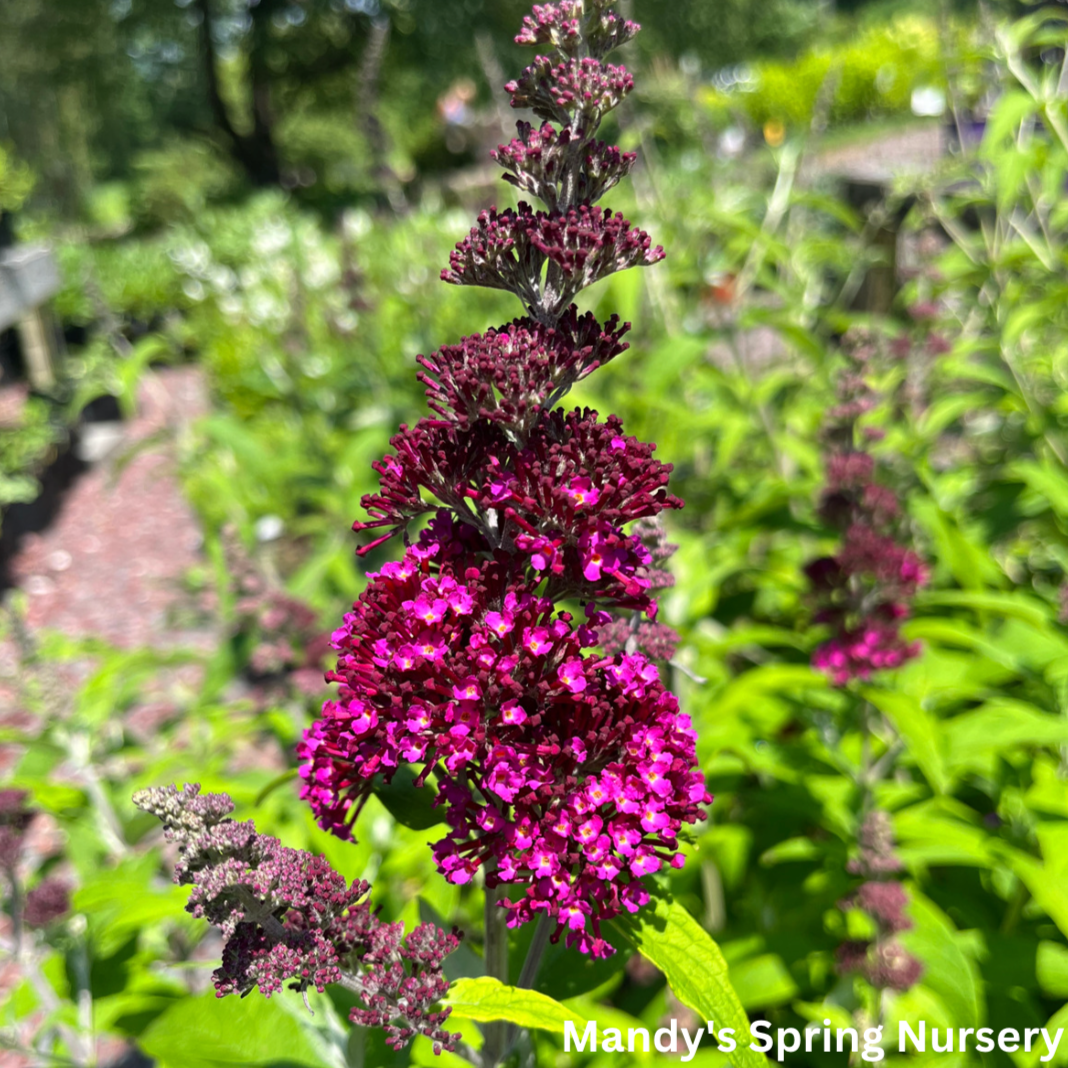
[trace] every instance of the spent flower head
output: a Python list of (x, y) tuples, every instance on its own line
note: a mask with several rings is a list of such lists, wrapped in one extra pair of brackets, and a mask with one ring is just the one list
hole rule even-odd
[(906, 913), (910, 898), (907, 889), (891, 876), (901, 870), (902, 864), (895, 851), (891, 819), (887, 812), (875, 808), (863, 819), (858, 835), (859, 855), (849, 862), (848, 871), (866, 877), (855, 891), (838, 903), (842, 910), (859, 909), (871, 919), (875, 932), (873, 938), (846, 940), (837, 947), (836, 960), (839, 973), (858, 973), (874, 987), (902, 992), (914, 986), (923, 973), (923, 964), (903, 947), (897, 935), (912, 928), (913, 923)]
[(366, 881), (347, 882), (323, 857), (283, 846), (276, 838), (258, 833), (252, 821), (232, 821), (233, 802), (227, 794), (200, 794), (198, 784), (141, 790), (133, 796), (135, 805), (163, 821), (165, 837), (179, 846), (173, 881), (191, 888), (187, 911), (221, 929), (224, 940), (221, 966), (212, 974), (217, 995), (244, 994), (257, 987), (268, 998), (286, 983), (303, 993), (311, 986), (322, 992), (328, 984), (341, 984), (356, 993), (363, 1003), (351, 1011), (352, 1022), (385, 1029), (388, 1043), (398, 1050), (420, 1033), (440, 1048), (452, 1049), (457, 1038), (442, 1027), (450, 1011), (431, 1007), (445, 996), (449, 985), (440, 968), (444, 957), (458, 945), (458, 936), (424, 924), (405, 937), (403, 924), (384, 924), (370, 908)]

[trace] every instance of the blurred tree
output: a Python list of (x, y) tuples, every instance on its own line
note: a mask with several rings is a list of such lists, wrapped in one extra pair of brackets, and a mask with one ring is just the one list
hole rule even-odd
[(300, 94), (315, 91), (326, 79), (356, 66), (370, 36), (371, 20), (377, 13), (375, 5), (364, 3), (339, 3), (333, 0), (194, 0), (190, 8), (197, 14), (199, 45), (205, 89), (213, 120), (234, 158), (255, 187), (282, 183), (284, 170), (275, 132), (279, 114)]
[(761, 0), (760, 4), (748, 0), (633, 0), (634, 16), (646, 32), (637, 40), (645, 52), (694, 57), (709, 72), (757, 56), (791, 53), (809, 43), (823, 20), (834, 11), (834, 4), (823, 0)]
[[(473, 69), (484, 73), (476, 92), (485, 103), (504, 72), (514, 72), (526, 59), (510, 40), (530, 0), (0, 0), (0, 139), (11, 142), (39, 176), (39, 195), (68, 214), (81, 209), (95, 182), (138, 178), (145, 159), (159, 161), (165, 152), (222, 153), (252, 186), (316, 187), (314, 195), (346, 199), (385, 189), (394, 204), (399, 179), (463, 164), (468, 157), (447, 148), (437, 102)], [(628, 0), (631, 14), (647, 29), (637, 43), (644, 56), (688, 57), (706, 76), (727, 65), (758, 56), (791, 53), (810, 43), (834, 5), (825, 0)]]
[(37, 172), (43, 195), (69, 210), (75, 209), (94, 180), (124, 174), (137, 147), (155, 143), (169, 130), (191, 128), (197, 121), (187, 13), (177, 5), (156, 0), (5, 0), (0, 6), (0, 137), (12, 141)]

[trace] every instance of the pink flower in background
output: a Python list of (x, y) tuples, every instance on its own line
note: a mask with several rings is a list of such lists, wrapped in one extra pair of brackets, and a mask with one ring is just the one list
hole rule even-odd
[(826, 674), (835, 686), (843, 686), (854, 680), (869, 680), (874, 672), (894, 669), (920, 654), (919, 643), (906, 641), (900, 634), (901, 624), (910, 616), (912, 599), (929, 578), (926, 566), (904, 541), (901, 532), (901, 507), (893, 491), (876, 480), (876, 458), (856, 444), (856, 418), (873, 405), (873, 396), (861, 373), (874, 354), (874, 347), (864, 335), (847, 335), (843, 345), (854, 366), (838, 380), (842, 403), (831, 413), (824, 433), (832, 449), (828, 455), (826, 484), (819, 506), (821, 520), (843, 532), (836, 554), (813, 561), (806, 569), (816, 603), (815, 622), (829, 624), (833, 635), (813, 652), (812, 665)]

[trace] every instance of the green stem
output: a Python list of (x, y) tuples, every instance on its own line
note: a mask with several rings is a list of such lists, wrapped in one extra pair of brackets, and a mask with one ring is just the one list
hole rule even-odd
[(536, 922), (534, 934), (516, 986), (521, 989), (527, 989), (533, 987), (549, 938), (552, 923), (546, 914), (542, 913)]
[(1028, 888), (1021, 880), (1018, 884), (1015, 893), (1010, 901), (999, 930), (1002, 935), (1009, 935), (1014, 931), (1022, 915), (1024, 907), (1030, 896)]
[[(543, 913), (536, 922), (533, 936), (516, 985), (520, 989), (528, 989), (533, 987), (546, 948), (548, 944), (552, 923), (549, 917)], [(512, 1023), (507, 1029), (503, 1053), (506, 1057), (513, 1049), (519, 1036), (520, 1028)]]
[[(505, 911), (498, 906), (500, 888), (487, 888), (485, 892), (485, 931), (484, 952), (486, 975), (508, 984), (508, 946)], [(503, 1059), (508, 1041), (509, 1024), (505, 1021), (494, 1021), (485, 1025), (482, 1059), (483, 1068), (497, 1068)]]

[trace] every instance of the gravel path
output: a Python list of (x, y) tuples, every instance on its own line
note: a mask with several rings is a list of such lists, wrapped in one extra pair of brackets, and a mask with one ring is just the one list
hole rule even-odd
[(141, 386), (138, 414), (122, 426), (122, 438), (109, 455), (80, 477), (67, 492), (55, 521), (42, 533), (25, 536), (9, 568), (14, 583), (27, 594), (27, 622), (31, 630), (50, 628), (74, 637), (94, 635), (125, 649), (146, 645), (164, 647), (201, 642), (207, 635), (176, 630), (174, 622), (194, 607), (182, 586), (183, 575), (201, 560), (202, 535), (192, 508), (184, 498), (175, 472), (174, 433), (207, 411), (208, 402), (201, 370), (188, 366), (154, 371)]
[[(147, 647), (210, 652), (219, 642), (218, 626), (182, 582), (190, 569), (204, 562), (201, 531), (193, 509), (183, 496), (176, 468), (176, 442), (184, 427), (209, 409), (204, 377), (199, 367), (188, 366), (154, 371), (143, 380), (136, 416), (113, 427), (113, 448), (67, 488), (54, 521), (43, 532), (24, 536), (9, 566), (9, 577), (24, 595), (26, 628), (32, 638), (47, 630), (73, 638), (98, 638), (123, 650)], [(155, 724), (175, 714), (174, 696), (196, 689), (204, 671), (200, 663), (184, 663), (160, 668), (126, 715), (128, 726), (151, 733)], [(20, 656), (14, 641), (0, 641), (0, 725), (34, 734), (40, 725), (19, 697)], [(94, 668), (92, 659), (84, 658), (50, 666), (60, 690), (73, 695)], [(17, 763), (24, 746), (0, 743), (0, 778)]]
[(855, 140), (830, 148), (818, 149), (801, 169), (805, 177), (826, 174), (839, 175), (853, 180), (889, 183), (893, 177), (904, 175), (921, 175), (933, 171), (944, 157), (945, 140), (941, 122), (924, 121), (898, 130), (876, 133), (866, 137), (859, 134)]

